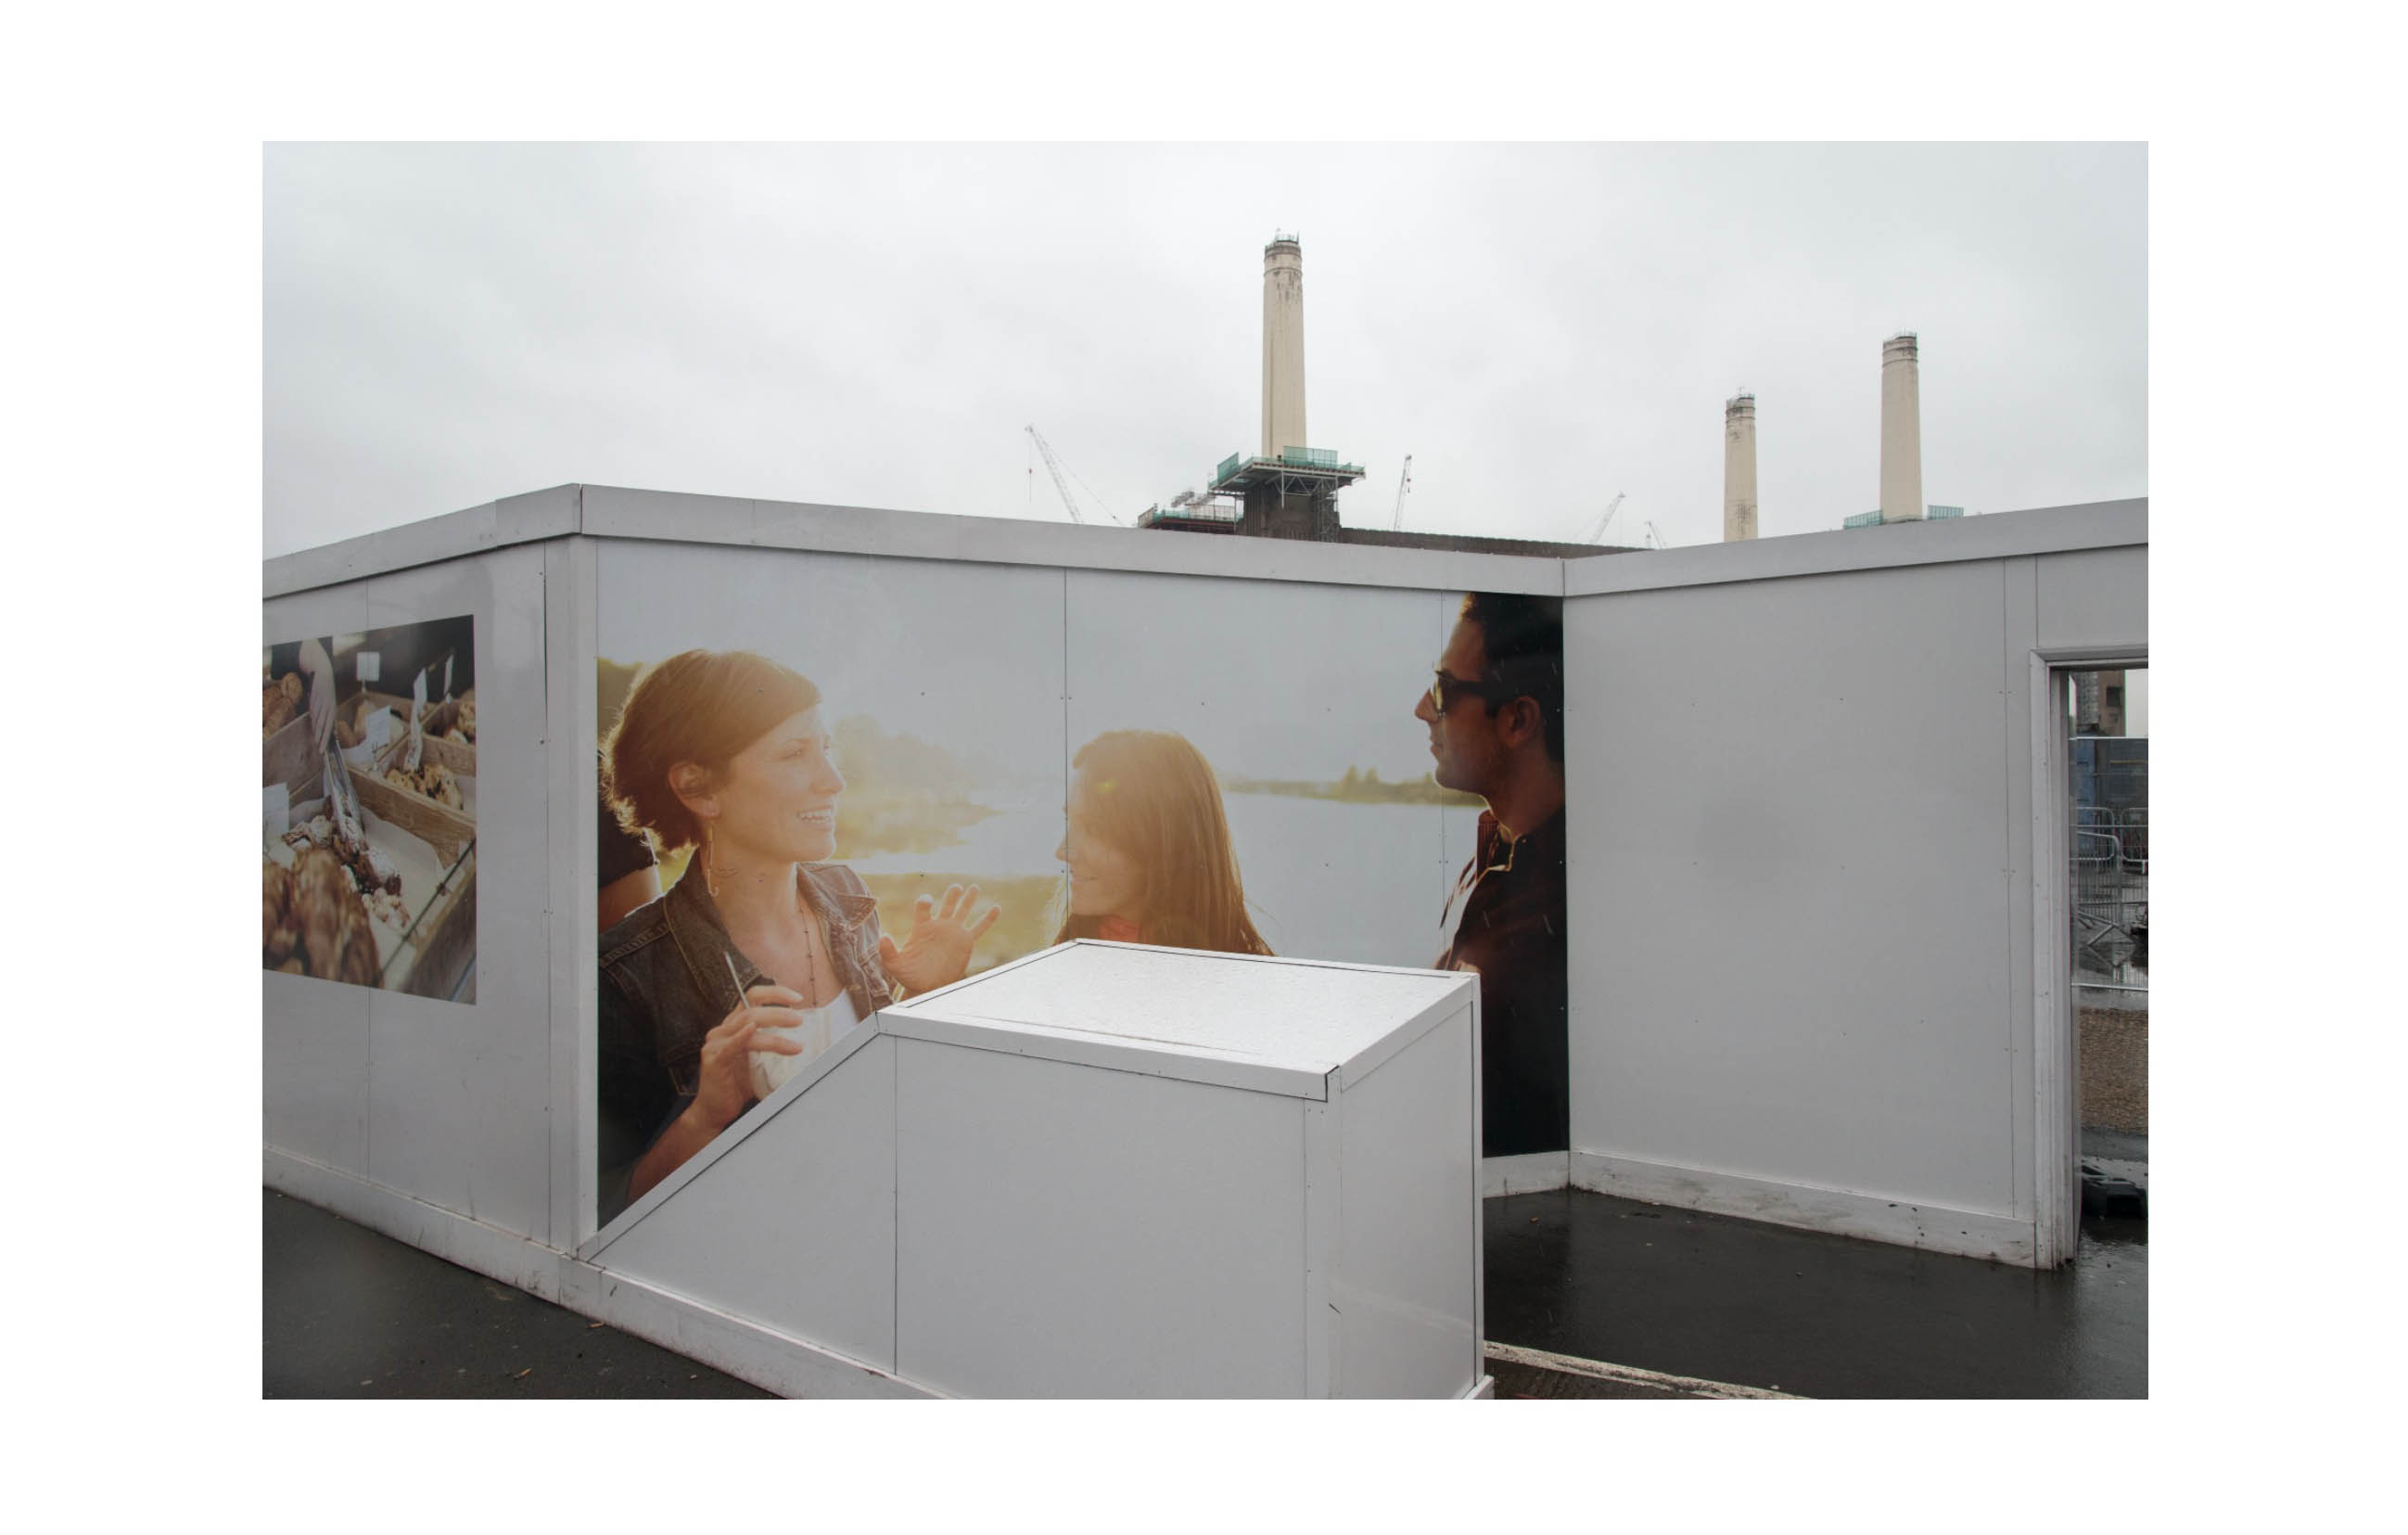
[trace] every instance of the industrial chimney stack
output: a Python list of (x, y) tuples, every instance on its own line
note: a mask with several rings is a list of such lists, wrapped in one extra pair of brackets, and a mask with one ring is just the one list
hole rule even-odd
[(1726, 403), (1725, 498), (1723, 541), (1751, 540), (1757, 538), (1756, 408), (1753, 394), (1742, 392)]
[(1920, 457), (1918, 337), (1904, 332), (1883, 343), (1880, 511), (1883, 524), (1925, 518)]
[(1265, 248), (1262, 412), (1262, 457), (1276, 458), (1285, 448), (1307, 448), (1300, 241), (1293, 235), (1277, 234)]

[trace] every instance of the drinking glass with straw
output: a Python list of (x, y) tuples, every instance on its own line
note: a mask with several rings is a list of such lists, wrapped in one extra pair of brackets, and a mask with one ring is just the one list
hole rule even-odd
[(748, 1019), (752, 1016), (752, 1006), (748, 992), (734, 963), (732, 954), (723, 954), (739, 998), (739, 1003), (744, 1007)]

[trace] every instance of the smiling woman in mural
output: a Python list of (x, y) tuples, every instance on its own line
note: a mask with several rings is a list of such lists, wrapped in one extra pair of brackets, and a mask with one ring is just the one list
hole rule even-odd
[(691, 650), (650, 668), (636, 681), (605, 749), (608, 793), (624, 828), (646, 835), (662, 854), (695, 849), (677, 884), (601, 935), (598, 1037), (600, 1219), (607, 1222), (691, 1157), (741, 1114), (897, 993), (920, 993), (962, 978), (974, 943), (999, 914), (992, 905), (978, 913), (976, 886), (921, 899), (906, 943), (881, 933), (875, 904), (858, 875), (832, 863), (838, 806), (846, 783), (832, 757), (816, 686), (795, 671), (756, 654)]
[(1243, 954), (1271, 953), (1249, 919), (1218, 781), (1206, 759), (1182, 736), (1167, 732), (1114, 731), (1096, 737), (1075, 755), (1066, 838), (1055, 854), (1068, 871), (1067, 912), (1055, 941), (1085, 938)]

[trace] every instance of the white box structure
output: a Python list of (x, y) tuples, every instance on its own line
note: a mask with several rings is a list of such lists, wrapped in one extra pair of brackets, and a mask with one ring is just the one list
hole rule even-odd
[(882, 1011), (598, 1235), (585, 1255), (595, 1269), (752, 1322), (939, 1396), (1096, 1398), (1466, 1397), (1484, 1390), (1475, 979), (1462, 975), (1073, 941)]

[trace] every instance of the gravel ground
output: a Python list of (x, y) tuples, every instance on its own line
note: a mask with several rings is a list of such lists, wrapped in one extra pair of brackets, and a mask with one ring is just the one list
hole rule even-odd
[(2143, 1135), (2147, 1131), (2147, 1066), (2148, 1015), (2147, 1011), (2086, 1007), (2079, 1010), (2081, 1069), (2080, 1097), (2082, 1124)]

